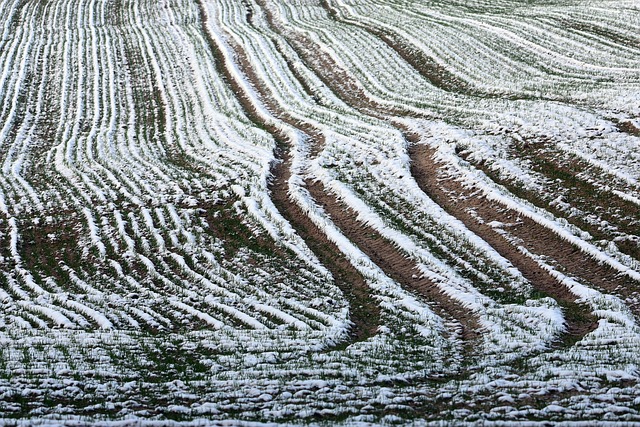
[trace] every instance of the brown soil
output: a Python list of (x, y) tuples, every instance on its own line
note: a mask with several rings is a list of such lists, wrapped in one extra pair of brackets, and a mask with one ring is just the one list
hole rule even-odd
[(640, 128), (637, 127), (633, 122), (629, 121), (622, 121), (618, 123), (617, 124), (617, 128), (622, 132), (627, 133), (633, 136), (640, 136)]
[[(516, 212), (500, 204), (490, 201), (476, 193), (474, 188), (463, 187), (460, 183), (450, 178), (437, 179), (440, 168), (433, 159), (434, 151), (425, 145), (413, 145), (410, 150), (413, 161), (412, 172), (418, 183), (425, 192), (450, 213), (462, 221), (469, 229), (483, 238), (503, 256), (511, 261), (533, 285), (537, 289), (556, 299), (564, 308), (570, 335), (582, 335), (596, 327), (596, 318), (581, 310), (574, 310), (577, 297), (539, 266), (532, 259), (518, 251), (517, 247), (494, 229), (486, 224), (492, 221), (498, 221), (509, 225), (505, 231), (520, 241), (520, 245), (532, 253), (547, 258), (558, 270), (583, 282), (609, 292), (618, 292), (624, 294), (624, 290), (637, 289), (637, 284), (631, 279), (621, 275), (609, 266), (599, 263), (584, 253), (577, 247), (565, 241), (550, 230), (528, 218), (522, 217)], [(475, 217), (480, 217), (484, 223), (479, 222)]]
[(312, 195), (329, 214), (332, 220), (348, 238), (360, 248), (366, 255), (390, 277), (396, 281), (405, 289), (425, 297), (429, 302), (432, 309), (443, 318), (452, 318), (462, 326), (462, 338), (467, 341), (475, 340), (478, 336), (479, 326), (477, 316), (459, 302), (443, 293), (435, 283), (422, 276), (417, 264), (374, 229), (364, 224), (356, 219), (357, 213), (338, 201), (336, 197), (326, 190), (322, 183), (318, 181), (307, 180), (306, 185)]
[[(350, 305), (350, 314), (353, 325), (350, 333), (353, 342), (365, 340), (375, 335), (380, 323), (380, 308), (372, 296), (365, 280), (340, 251), (310, 219), (298, 205), (291, 202), (288, 192), (288, 181), (291, 175), (291, 158), (288, 152), (287, 140), (280, 130), (260, 119), (253, 105), (241, 87), (227, 68), (216, 44), (206, 29), (206, 15), (203, 6), (199, 4), (204, 33), (217, 60), (217, 66), (236, 96), (248, 117), (257, 125), (264, 128), (273, 135), (279, 145), (277, 152), (281, 161), (273, 164), (271, 171), (273, 178), (269, 186), (274, 204), (279, 211), (305, 241), (308, 246), (331, 273), (336, 284), (346, 297)], [(290, 118), (274, 103), (270, 101), (271, 95), (253, 70), (241, 46), (233, 45), (240, 69), (256, 89), (265, 105), (285, 122)], [(317, 137), (318, 144), (322, 143), (321, 137), (307, 126), (306, 133)]]
[[(577, 297), (531, 258), (518, 250), (514, 240), (521, 241), (520, 245), (531, 253), (545, 257), (553, 267), (562, 272), (606, 291), (618, 291), (629, 286), (632, 280), (620, 276), (608, 266), (600, 264), (544, 227), (527, 218), (522, 218), (514, 211), (488, 200), (449, 177), (435, 178), (443, 171), (433, 158), (433, 153), (427, 146), (413, 145), (409, 153), (413, 160), (412, 173), (422, 189), (448, 212), (462, 221), (468, 228), (486, 241), (517, 268), (535, 289), (555, 299), (563, 308), (568, 330), (562, 341), (569, 346), (597, 327), (597, 319), (587, 307), (577, 303)], [(469, 339), (477, 336), (477, 319), (457, 302), (443, 295), (435, 284), (418, 277), (416, 264), (372, 229), (355, 220), (353, 213), (334, 196), (327, 192), (320, 183), (308, 181), (307, 186), (315, 200), (322, 204), (336, 225), (378, 265), (391, 277), (409, 290), (424, 296), (432, 302), (436, 311), (453, 316), (463, 327), (463, 337)], [(304, 35), (287, 30), (269, 13), (262, 0), (257, 1), (264, 8), (271, 27), (285, 37), (301, 58), (339, 97), (363, 113), (383, 119), (391, 114), (408, 115), (373, 102), (350, 74), (338, 66), (330, 56), (320, 50)], [(286, 113), (268, 101), (270, 97), (240, 52), (239, 58), (243, 71), (257, 88), (266, 104), (284, 121), (294, 125)], [(305, 220), (303, 213), (291, 211), (284, 187), (276, 191), (284, 177), (276, 177), (272, 191), (283, 212), (289, 209), (289, 214), (283, 214), (292, 222)], [(315, 137), (314, 152), (322, 145), (322, 137), (309, 125), (297, 121), (294, 126)], [(511, 225), (505, 230), (511, 238), (506, 237), (486, 224), (492, 220)], [(423, 68), (421, 73), (428, 72), (430, 81), (439, 70)], [(398, 45), (390, 46), (404, 57)], [(287, 169), (286, 160), (283, 169)]]
[(365, 340), (375, 335), (380, 323), (380, 309), (377, 302), (372, 297), (367, 284), (363, 277), (351, 264), (335, 244), (328, 239), (326, 235), (319, 227), (315, 225), (298, 205), (291, 202), (289, 198), (287, 181), (290, 177), (290, 163), (286, 161), (279, 164), (272, 169), (274, 177), (269, 187), (272, 193), (272, 200), (280, 212), (290, 223), (326, 268), (331, 272), (336, 284), (346, 297), (350, 305), (350, 316), (354, 326), (350, 331), (351, 337), (354, 342)]
[[(409, 154), (413, 160), (412, 173), (423, 190), (450, 213), (457, 217), (473, 231), (486, 241), (520, 270), (536, 289), (556, 299), (563, 308), (567, 325), (567, 334), (561, 339), (569, 345), (597, 327), (597, 319), (591, 314), (589, 309), (576, 303), (577, 297), (533, 261), (522, 254), (503, 237), (490, 227), (477, 222), (465, 209), (480, 200), (473, 201), (467, 206), (460, 205), (457, 209), (452, 209), (458, 202), (449, 192), (455, 189), (466, 196), (468, 192), (453, 180), (446, 180), (447, 191), (442, 186), (443, 182), (432, 179), (440, 168), (433, 162), (425, 164), (432, 156), (420, 156), (416, 151), (427, 147), (414, 145)], [(352, 215), (331, 196), (326, 200), (322, 197), (328, 194), (321, 188), (315, 188), (320, 184), (306, 183), (317, 201), (321, 201), (335, 222), (345, 234), (376, 262), (386, 273), (408, 289), (422, 294), (437, 304), (441, 310), (446, 310), (465, 326), (465, 338), (472, 336), (477, 321), (471, 317), (467, 310), (459, 310), (454, 301), (443, 299), (432, 283), (416, 284), (411, 272), (415, 267), (409, 259), (399, 262), (403, 257), (395, 247), (353, 219)], [(393, 111), (370, 100), (349, 73), (339, 67), (330, 56), (320, 50), (308, 39), (298, 34), (283, 31), (274, 17), (266, 13), (271, 26), (285, 36), (297, 53), (326, 85), (343, 100), (364, 114), (386, 119), (391, 114), (409, 115), (405, 112)], [(507, 223), (512, 222), (509, 217), (516, 214), (496, 210), (488, 201), (483, 200), (481, 205), (488, 215), (503, 219)], [(552, 233), (545, 229), (536, 238), (544, 248), (543, 237)], [(419, 157), (426, 157), (423, 163)]]
[[(406, 289), (423, 296), (432, 303), (432, 308), (441, 316), (455, 319), (462, 329), (462, 338), (468, 341), (476, 338), (479, 327), (477, 316), (464, 307), (458, 302), (442, 293), (437, 285), (419, 276), (421, 275), (415, 262), (402, 253), (390, 242), (380, 236), (374, 229), (356, 221), (353, 213), (332, 194), (327, 191), (321, 183), (307, 180), (307, 188), (314, 199), (323, 206), (336, 226), (380, 267), (387, 275), (395, 280)], [(365, 93), (351, 76), (334, 62), (330, 56), (318, 49), (302, 35), (288, 32), (285, 37), (301, 58), (313, 69), (322, 71), (315, 74), (342, 97), (350, 101), (359, 100), (358, 109), (367, 109), (369, 114), (374, 114), (375, 110), (384, 108), (370, 101)], [(279, 118), (306, 133), (313, 135), (311, 153), (318, 153), (324, 144), (324, 136), (310, 125), (298, 120), (294, 121), (284, 112), (279, 112)], [(285, 32), (269, 11), (262, 0), (256, 1), (264, 8), (267, 19), (274, 30), (281, 33)], [(266, 101), (273, 110), (279, 108)]]

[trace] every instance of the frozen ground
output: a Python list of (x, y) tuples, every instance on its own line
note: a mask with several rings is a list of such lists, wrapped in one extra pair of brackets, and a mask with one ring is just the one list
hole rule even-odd
[(305, 424), (516, 424), (601, 425), (640, 421), (639, 355), (640, 351), (640, 8), (637, 2), (345, 0), (0, 0), (0, 424), (220, 425)]

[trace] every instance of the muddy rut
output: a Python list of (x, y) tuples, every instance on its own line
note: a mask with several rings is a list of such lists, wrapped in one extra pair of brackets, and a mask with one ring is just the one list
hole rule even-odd
[[(438, 179), (438, 172), (441, 168), (434, 159), (434, 150), (424, 145), (413, 145), (410, 151), (413, 161), (412, 172), (421, 188), (442, 206), (465, 223), (471, 230), (482, 236), (500, 253), (509, 254), (508, 259), (526, 275), (535, 272), (539, 275), (543, 273), (534, 261), (525, 255), (515, 256), (519, 252), (505, 236), (486, 224), (495, 221), (505, 224), (503, 231), (520, 241), (520, 245), (533, 254), (543, 257), (559, 271), (580, 281), (607, 292), (629, 297), (633, 291), (637, 291), (640, 284), (606, 264), (600, 263), (540, 224), (498, 203), (488, 200), (480, 195), (472, 188), (463, 187), (460, 183), (450, 178)], [(575, 302), (575, 298), (566, 288), (557, 296), (558, 290), (555, 279), (548, 277), (540, 289), (556, 299)], [(636, 315), (640, 314), (640, 310), (631, 306)], [(478, 222), (477, 217), (481, 218), (483, 223)]]
[(316, 200), (330, 215), (332, 220), (350, 240), (358, 246), (368, 257), (390, 277), (400, 284), (404, 289), (425, 297), (432, 310), (445, 319), (452, 320), (460, 325), (462, 338), (467, 342), (467, 346), (473, 345), (470, 341), (478, 338), (480, 327), (476, 316), (459, 302), (445, 295), (435, 283), (423, 277), (417, 264), (394, 246), (392, 242), (381, 236), (379, 232), (357, 220), (357, 213), (339, 201), (329, 192), (325, 188), (321, 182), (308, 179), (306, 183), (309, 190)]

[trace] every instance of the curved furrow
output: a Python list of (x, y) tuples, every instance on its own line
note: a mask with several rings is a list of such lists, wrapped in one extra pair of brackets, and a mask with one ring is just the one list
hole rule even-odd
[[(557, 105), (540, 106), (530, 100), (546, 98), (561, 100), (573, 104), (584, 105), (591, 110), (591, 106), (609, 102), (612, 108), (627, 109), (630, 100), (618, 96), (616, 87), (626, 82), (628, 76), (622, 76), (617, 84), (604, 92), (590, 92), (588, 97), (574, 85), (561, 90), (555, 85), (551, 91), (536, 87), (544, 81), (539, 78), (521, 79), (520, 83), (530, 83), (535, 88), (509, 87), (499, 89), (493, 88), (487, 91), (494, 94), (491, 99), (471, 97), (434, 89), (429, 82), (405, 64), (403, 58), (382, 41), (375, 42), (371, 37), (362, 37), (368, 33), (354, 24), (347, 28), (336, 28), (328, 23), (328, 17), (322, 14), (320, 4), (305, 7), (313, 10), (313, 17), (294, 17), (287, 23), (303, 30), (309, 39), (315, 39), (323, 52), (332, 52), (332, 46), (341, 46), (341, 50), (331, 53), (334, 58), (339, 57), (342, 67), (347, 69), (356, 76), (358, 81), (367, 82), (366, 87), (375, 97), (375, 101), (389, 104), (390, 109), (401, 104), (404, 109), (420, 115), (425, 114), (459, 124), (464, 127), (483, 128), (488, 123), (496, 123), (495, 118), (500, 116), (505, 123), (528, 121), (541, 110), (556, 111)], [(426, 45), (424, 41), (438, 36), (437, 32), (432, 36), (415, 36), (414, 40), (421, 47), (408, 52), (418, 69), (424, 58), (431, 50), (443, 44), (439, 40)], [(488, 66), (486, 71), (502, 73), (491, 81), (496, 84), (507, 82), (511, 75), (522, 75), (517, 72), (510, 73), (510, 68), (502, 61), (499, 66)], [(404, 31), (427, 31), (429, 25), (407, 23), (399, 27)], [(401, 13), (389, 9), (389, 17), (405, 20), (405, 16)], [(290, 7), (279, 5), (271, 8), (283, 10), (282, 14), (290, 13)], [(439, 76), (426, 68), (423, 73), (433, 80)], [(363, 17), (364, 25), (375, 28), (377, 24)], [(454, 32), (447, 40), (461, 43)], [(524, 100), (516, 103), (505, 100), (514, 96)], [(461, 52), (460, 48), (451, 47), (447, 53)], [(379, 20), (386, 15), (373, 13), (374, 20)], [(486, 56), (495, 57), (497, 52), (488, 50)], [(395, 27), (389, 26), (389, 34), (397, 34)], [(512, 62), (522, 64), (527, 61), (520, 59)], [(541, 126), (539, 132), (544, 133), (549, 130)], [(371, 46), (371, 49), (360, 49), (362, 45)], [(392, 65), (390, 72), (380, 72)], [(445, 59), (437, 63), (450, 65)], [(464, 75), (470, 74), (465, 66)], [(322, 34), (321, 40), (314, 34)], [(352, 16), (361, 16), (353, 11)], [(596, 89), (602, 91), (602, 84)], [(526, 109), (526, 117), (521, 117)], [(634, 73), (632, 68), (628, 77)], [(356, 6), (351, 5), (349, 11)], [(489, 78), (483, 74), (483, 79)]]
[[(486, 299), (486, 297), (477, 295), (475, 290), (468, 290), (462, 291), (468, 284), (461, 284), (464, 282), (460, 280), (460, 278), (455, 276), (451, 277), (452, 276), (450, 271), (448, 271), (448, 267), (444, 265), (439, 261), (433, 259), (433, 257), (419, 250), (418, 250), (420, 262), (425, 262), (432, 268), (436, 268), (439, 274), (443, 274), (446, 279), (442, 276), (438, 276), (438, 274), (433, 275), (431, 272), (430, 275), (435, 278), (435, 280), (439, 282), (439, 286), (443, 289), (447, 289), (445, 295), (439, 295), (440, 299), (448, 300), (448, 294), (455, 299), (459, 299), (459, 301), (465, 301), (464, 303), (465, 305), (469, 304), (469, 305), (474, 307), (474, 310), (479, 310), (480, 312), (484, 312), (483, 316), (483, 322), (489, 322), (491, 325), (492, 333), (499, 331), (502, 326), (498, 327), (497, 325), (493, 323), (496, 315), (502, 310), (504, 310), (504, 314), (498, 314), (498, 316), (504, 316), (506, 317), (500, 321), (502, 322), (509, 323), (507, 312), (512, 309), (505, 307), (501, 308), (497, 308), (493, 307), (489, 310), (482, 307), (482, 304), (488, 304), (490, 306), (494, 303), (486, 301), (483, 303), (478, 302)], [(396, 240), (395, 245), (406, 246), (407, 242), (395, 235), (394, 235), (392, 231), (388, 238), (391, 238), (392, 240)], [(295, 116), (297, 118), (296, 125), (299, 126), (306, 126), (300, 123), (308, 122), (309, 121), (299, 114)], [(286, 97), (282, 95), (278, 95), (281, 103), (284, 100), (294, 100), (301, 95), (295, 95)], [(409, 253), (413, 253), (416, 249), (411, 243), (409, 246), (410, 249), (406, 249)], [(353, 196), (348, 196), (344, 193), (340, 194), (343, 190), (339, 190), (340, 197), (344, 197), (348, 198)], [(523, 333), (518, 325), (518, 332), (510, 332), (517, 335)], [(262, 53), (259, 57), (268, 57), (268, 54)], [(316, 125), (307, 125), (307, 128), (312, 128)], [(296, 109), (288, 108), (288, 111), (296, 111)], [(456, 285), (448, 284), (447, 285), (447, 281), (450, 281)], [(252, 14), (253, 17), (257, 18), (259, 15)], [(308, 108), (301, 104), (300, 108)], [(263, 94), (263, 98), (264, 97), (268, 98), (268, 93), (267, 95)], [(316, 175), (316, 177), (323, 176), (321, 171), (320, 175)], [(287, 66), (283, 65), (283, 70), (287, 68)], [(348, 142), (352, 143), (357, 142), (354, 140)], [(303, 87), (299, 90), (304, 91), (304, 84)], [(499, 333), (508, 333), (505, 328), (504, 332)], [(245, 15), (237, 14), (236, 17)], [(389, 230), (383, 231), (388, 234)], [(238, 29), (238, 26), (235, 26), (234, 29)], [(260, 88), (260, 85), (253, 85)], [(320, 193), (317, 197), (320, 198), (321, 197)], [(353, 199), (350, 199), (350, 203), (352, 203)], [(395, 250), (390, 250), (392, 254)], [(451, 306), (454, 306), (454, 303), (451, 303)], [(317, 168), (314, 173), (318, 172)], [(470, 301), (475, 301), (472, 303), (468, 302)], [(275, 49), (274, 52), (278, 50), (279, 49)], [(338, 70), (340, 68), (333, 68)], [(435, 294), (432, 295), (438, 295), (436, 292)], [(315, 110), (319, 112), (321, 110)], [(499, 259), (499, 255), (496, 255)], [(541, 318), (540, 321), (544, 321)], [(293, 87), (291, 86), (285, 86), (288, 87)], [(336, 125), (340, 122), (336, 123)]]
[[(461, 288), (456, 288), (456, 291), (453, 291), (453, 288), (449, 288), (444, 295), (436, 293), (432, 293), (432, 297), (433, 296), (437, 295), (441, 300), (448, 301), (448, 295), (455, 296), (454, 298), (461, 298), (466, 302), (463, 304), (468, 304), (469, 302), (474, 300), (483, 299), (483, 297), (480, 297), (474, 294), (473, 291), (466, 291), (459, 293)], [(440, 271), (445, 272), (447, 267), (444, 266), (435, 261), (435, 265), (430, 256), (425, 254), (428, 263), (432, 265)], [(447, 280), (442, 277), (435, 274), (430, 273), (434, 278), (442, 284), (444, 284)], [(302, 118), (302, 116), (296, 116), (299, 117), (296, 122), (296, 126), (305, 126), (300, 123), (309, 119)], [(498, 325), (493, 324), (493, 320), (489, 320), (490, 317), (495, 315), (495, 312), (489, 316), (487, 312), (487, 318), (484, 320), (492, 323), (491, 329)], [(450, 278), (454, 283), (458, 282), (457, 285), (462, 287), (466, 286), (459, 283), (459, 278)], [(393, 250), (391, 244), (386, 248), (392, 253), (398, 253), (394, 248)], [(416, 252), (413, 246), (411, 249), (405, 249), (410, 253)], [(393, 235), (393, 231), (390, 238), (394, 239), (398, 239), (398, 235)], [(454, 307), (456, 303), (450, 300), (449, 305)], [(474, 308), (484, 311), (477, 304)], [(317, 131), (314, 132), (312, 124), (311, 129), (311, 133), (317, 133)], [(280, 100), (285, 99), (292, 99), (290, 98), (284, 98), (281, 96)], [(447, 276), (451, 274), (447, 272), (443, 275)], [(306, 132), (309, 127), (307, 124), (305, 130)], [(496, 331), (501, 329), (499, 327), (493, 330)], [(354, 140), (349, 142), (352, 143), (357, 142)], [(341, 197), (347, 197), (343, 194), (341, 194)], [(319, 198), (323, 196), (320, 194), (317, 197)], [(425, 262), (422, 259), (421, 262)], [(425, 288), (429, 288), (426, 285)], [(520, 334), (521, 331), (518, 329)], [(471, 316), (472, 318), (475, 314)], [(295, 99), (295, 95), (294, 97), (293, 99)], [(322, 175), (317, 175), (320, 176)], [(384, 231), (387, 232), (389, 231)]]
[[(434, 86), (445, 91), (452, 92), (463, 93), (467, 95), (480, 95), (464, 81), (451, 72), (437, 61), (407, 43), (406, 40), (394, 40), (395, 34), (357, 20), (346, 18), (326, 0), (321, 0), (320, 3), (330, 16), (337, 21), (356, 26), (361, 29), (375, 36), (381, 40), (390, 48), (415, 69), (428, 81)], [(481, 94), (485, 96), (489, 96), (489, 94)]]
[[(339, 255), (340, 251), (336, 245), (328, 239), (323, 231), (311, 221), (301, 207), (291, 201), (289, 194), (292, 155), (285, 152), (279, 162), (275, 163), (271, 171), (273, 176), (270, 187), (272, 198), (280, 212), (293, 226), (326, 267), (330, 270), (335, 282), (350, 303), (350, 316), (354, 326), (349, 334), (353, 341), (367, 340), (375, 334), (379, 326), (379, 307), (372, 297), (364, 279), (346, 258)], [(235, 92), (247, 115), (270, 131), (281, 144), (288, 138), (281, 130), (261, 117), (257, 106), (253, 104), (249, 95), (229, 69), (234, 66), (228, 63), (224, 57), (217, 57), (221, 72)], [(253, 84), (255, 89), (260, 91), (262, 86), (249, 67), (249, 63), (238, 46), (235, 53), (237, 54), (240, 68)], [(204, 4), (200, 3), (201, 15), (205, 34), (209, 35), (209, 42), (213, 51), (222, 50), (211, 36), (207, 27), (208, 17)], [(267, 104), (271, 108), (277, 110), (277, 105)]]
[(287, 423), (371, 424), (638, 421), (640, 325), (640, 105), (640, 11), (636, 0), (571, 1), (467, 0), (0, 0), (0, 397), (0, 417), (32, 424), (63, 418), (70, 422), (122, 422), (133, 418)]
[[(2, 123), (0, 130), (0, 151), (6, 159), (2, 165), (2, 180), (8, 194), (4, 198), (18, 199), (22, 197), (36, 197), (29, 187), (23, 188), (23, 182), (16, 180), (24, 156), (23, 151), (23, 134), (30, 120), (30, 116), (27, 112), (26, 98), (37, 88), (30, 84), (30, 74), (31, 62), (36, 61), (43, 48), (44, 43), (38, 43), (35, 37), (36, 29), (37, 10), (32, 10), (30, 14), (22, 17), (29, 23), (24, 34), (16, 37), (14, 45), (8, 50), (5, 65), (7, 67), (15, 63), (19, 65), (15, 73), (0, 82), (0, 85), (7, 87), (0, 87), (0, 98), (3, 107), (0, 116)], [(14, 157), (19, 157), (16, 163)], [(37, 197), (33, 202), (38, 203)]]
[[(183, 106), (186, 105), (186, 98), (182, 98), (185, 96), (177, 94), (179, 93), (169, 92), (173, 94), (165, 98), (174, 100), (172, 105), (168, 103), (165, 108), (175, 109), (179, 110)], [(280, 313), (279, 316), (286, 318), (288, 322), (289, 320), (294, 321), (294, 323), (302, 325), (302, 323), (298, 320), (293, 320), (293, 317), (286, 315), (284, 311), (278, 309), (277, 305), (269, 309), (274, 313)], [(176, 223), (176, 219), (179, 223), (181, 221), (176, 218), (177, 217), (169, 212), (171, 218), (174, 223)], [(166, 242), (173, 241), (175, 244), (175, 236), (169, 236), (169, 238), (164, 240), (168, 241)], [(270, 298), (270, 296), (264, 294), (259, 296), (265, 300)], [(250, 150), (241, 146), (239, 148), (243, 151), (251, 152)], [(263, 302), (261, 306), (263, 311), (266, 309), (267, 305)], [(184, 99), (182, 105), (175, 102), (179, 99)], [(253, 290), (251, 293), (255, 295), (256, 288), (248, 288)], [(225, 142), (233, 143), (233, 139), (229, 139)], [(174, 113), (177, 116), (185, 114), (183, 113)], [(163, 61), (162, 64), (169, 63), (172, 61)], [(285, 312), (291, 310), (290, 308), (284, 308)], [(227, 173), (227, 175), (232, 175), (236, 173), (234, 172), (232, 173)], [(182, 142), (186, 138), (179, 138)], [(255, 150), (251, 154), (256, 155)], [(259, 155), (264, 153), (257, 152), (258, 156)], [(308, 321), (313, 322), (309, 317)], [(186, 238), (189, 239), (188, 235), (185, 235)], [(157, 48), (161, 51), (163, 49)], [(166, 129), (165, 133), (169, 131)], [(188, 90), (186, 93), (189, 94)]]
[[(28, 119), (24, 121), (17, 133), (16, 143), (20, 144), (19, 150), (7, 153), (3, 168), (4, 174), (22, 188), (20, 192), (27, 195), (38, 210), (44, 210), (43, 201), (34, 188), (23, 176), (28, 175), (27, 170), (32, 170), (37, 158), (34, 154), (44, 145), (43, 141), (46, 137), (41, 130), (43, 121), (50, 122), (48, 106), (50, 82), (54, 78), (56, 70), (47, 60), (55, 48), (52, 38), (45, 38), (43, 43), (35, 50), (31, 61), (32, 77), (30, 78), (29, 91), (27, 99), (35, 100), (35, 106), (31, 108), (25, 108), (25, 113)], [(39, 34), (49, 31), (49, 24), (43, 23), (33, 31)], [(47, 4), (40, 13), (45, 16), (53, 6)], [(57, 7), (54, 13), (58, 12)]]
[[(581, 258), (582, 263), (596, 264), (585, 256), (579, 256), (579, 248), (572, 248), (560, 238), (553, 239), (548, 230), (528, 218), (524, 218), (517, 212), (482, 199), (475, 189), (456, 182), (448, 177), (441, 177), (443, 171), (434, 158), (436, 151), (423, 144), (414, 144), (408, 149), (412, 160), (412, 173), (421, 189), (451, 214), (460, 220), (473, 232), (480, 236), (496, 250), (513, 264), (536, 289), (554, 298), (563, 308), (567, 326), (567, 337), (562, 339), (572, 344), (597, 327), (597, 319), (588, 308), (578, 303), (580, 296), (575, 294), (550, 271), (539, 264), (535, 254), (550, 256), (549, 250), (542, 253), (538, 251), (553, 247), (566, 249), (555, 251), (557, 262), (554, 266), (560, 269), (566, 268), (570, 257)], [(599, 278), (603, 276), (592, 274), (586, 277)], [(599, 280), (591, 283), (601, 286), (602, 282)], [(520, 245), (528, 250), (525, 252), (520, 249)], [(611, 271), (605, 277), (612, 278)], [(562, 258), (556, 256), (562, 253)]]
[(272, 170), (273, 178), (269, 187), (272, 199), (283, 215), (294, 227), (321, 262), (329, 268), (336, 284), (348, 300), (350, 309), (350, 320), (354, 323), (349, 335), (353, 342), (363, 341), (375, 335), (380, 325), (380, 310), (378, 305), (372, 297), (365, 280), (361, 275), (340, 252), (339, 248), (325, 236), (324, 232), (308, 218), (307, 214), (296, 204), (291, 201), (289, 194), (289, 181), (291, 177), (291, 161), (289, 155), (284, 154), (282, 161), (274, 166)]
[(492, 158), (482, 158), (472, 151), (459, 146), (460, 156), (482, 171), (494, 181), (508, 189), (512, 193), (549, 212), (588, 233), (601, 245), (606, 242), (605, 249), (618, 251), (640, 261), (640, 242), (638, 238), (640, 211), (640, 204), (636, 202), (638, 191), (636, 186), (630, 185), (601, 167), (544, 143), (516, 143), (514, 145), (514, 158), (522, 165), (527, 165), (529, 181), (525, 183), (512, 179), (498, 168), (493, 169)]
[[(589, 309), (579, 308), (575, 303), (578, 295), (572, 294), (562, 280), (550, 273), (544, 273), (544, 269), (535, 266), (530, 260), (523, 262), (523, 256), (516, 250), (504, 251), (504, 241), (501, 250), (498, 251), (515, 265), (521, 267), (525, 275), (537, 289), (556, 298), (565, 309), (570, 308), (572, 310), (566, 310), (569, 336), (568, 341), (577, 340), (596, 328), (597, 323), (595, 317), (589, 313)], [(369, 101), (361, 96), (365, 93), (354, 92), (352, 88), (358, 85), (345, 83), (347, 72), (340, 71), (340, 66), (331, 60), (328, 56), (324, 55), (324, 59), (316, 60), (315, 70), (321, 74), (327, 71), (336, 75), (325, 78), (324, 82), (336, 87), (334, 82), (341, 81), (336, 90), (351, 103), (366, 112), (377, 109), (377, 114), (384, 115), (389, 113), (380, 108), (375, 101)], [(597, 287), (611, 293), (612, 286), (602, 286), (607, 279), (601, 280), (603, 270), (592, 273), (582, 277)], [(468, 225), (473, 225), (465, 218), (458, 218), (473, 231), (477, 232), (484, 231), (481, 235), (486, 242), (499, 243), (486, 233), (491, 229), (484, 230)], [(324, 54), (305, 55), (312, 62), (315, 58)], [(608, 277), (618, 272), (613, 269), (603, 276)], [(574, 261), (566, 258), (562, 261), (576, 265)], [(556, 292), (559, 284), (565, 293)], [(310, 46), (306, 46), (307, 53), (314, 51)], [(423, 188), (427, 188), (424, 178), (421, 183)], [(451, 208), (445, 204), (446, 211), (452, 212)], [(298, 44), (304, 49), (304, 42)], [(590, 258), (583, 255), (584, 260)], [(526, 270), (527, 266), (534, 270)], [(340, 79), (335, 78), (340, 74)], [(533, 233), (530, 237), (537, 236)]]
[[(428, 155), (420, 155), (421, 159), (416, 158), (416, 162), (426, 168), (423, 176), (432, 176), (435, 169), (440, 169), (441, 179), (427, 186), (434, 191), (444, 186), (443, 194), (449, 193), (449, 198), (464, 209), (478, 211), (483, 208), (486, 215), (490, 215), (487, 211), (487, 206), (498, 212), (510, 212), (511, 217), (518, 217), (520, 222), (512, 223), (508, 221), (509, 225), (505, 233), (527, 233), (520, 236), (525, 243), (531, 244), (532, 252), (540, 252), (556, 260), (559, 270), (566, 268), (574, 277), (580, 277), (597, 288), (614, 293), (614, 289), (624, 288), (631, 292), (636, 289), (640, 276), (637, 271), (619, 262), (616, 258), (605, 253), (574, 235), (523, 204), (515, 204), (506, 198), (501, 198), (495, 190), (491, 191), (479, 180), (474, 184), (473, 177), (462, 172), (464, 166), (458, 161), (443, 153), (449, 149), (447, 147), (436, 156), (443, 162), (439, 168), (433, 164)], [(428, 151), (427, 147), (415, 147), (416, 150)], [(500, 220), (496, 220), (495, 227), (502, 228)], [(458, 179), (450, 178), (459, 173)], [(492, 223), (491, 219), (480, 222)], [(445, 188), (451, 184), (451, 189)], [(546, 239), (555, 242), (551, 244)]]

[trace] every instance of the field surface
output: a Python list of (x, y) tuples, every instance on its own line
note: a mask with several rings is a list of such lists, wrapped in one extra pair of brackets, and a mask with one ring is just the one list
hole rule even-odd
[(0, 0), (0, 425), (111, 423), (148, 425), (221, 423), (398, 424), (535, 424), (539, 422), (604, 425), (640, 421), (640, 3), (634, 0)]

